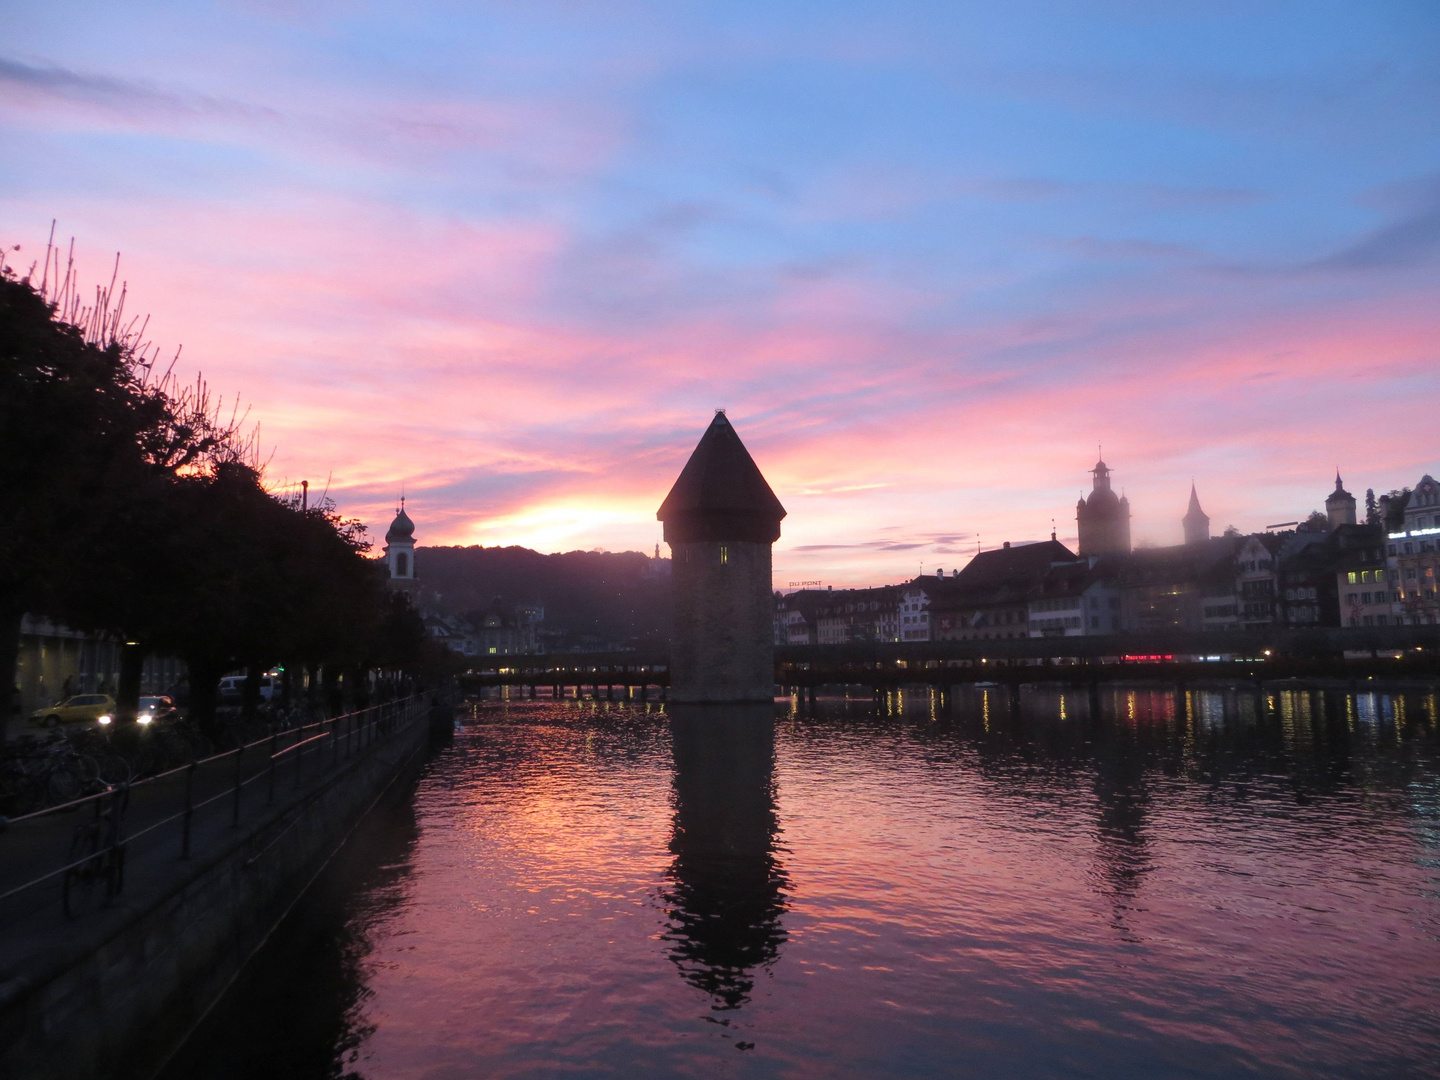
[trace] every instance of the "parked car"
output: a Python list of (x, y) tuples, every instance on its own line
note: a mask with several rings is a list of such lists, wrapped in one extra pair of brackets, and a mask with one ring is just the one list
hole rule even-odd
[(65, 723), (97, 721), (103, 724), (109, 723), (114, 714), (115, 700), (107, 694), (81, 694), (72, 696), (58, 703), (35, 711), (30, 716), (30, 722), (35, 725), (54, 726)]
[(178, 715), (178, 711), (170, 697), (162, 695), (140, 697), (136, 717), (138, 724), (147, 725), (156, 721), (164, 721), (172, 719)]
[[(242, 703), (247, 676), (226, 676), (220, 680), (217, 693), (218, 704), (225, 706), (236, 706)], [(259, 688), (259, 700), (268, 701), (280, 694), (280, 679), (267, 674), (260, 677)]]

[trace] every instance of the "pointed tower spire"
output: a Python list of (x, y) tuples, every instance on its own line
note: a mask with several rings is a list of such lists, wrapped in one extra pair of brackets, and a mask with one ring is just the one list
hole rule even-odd
[(1209, 529), (1210, 519), (1201, 508), (1194, 480), (1192, 479), (1192, 485), (1187, 513), (1182, 520), (1186, 545), (1203, 543), (1209, 539), (1210, 533)]

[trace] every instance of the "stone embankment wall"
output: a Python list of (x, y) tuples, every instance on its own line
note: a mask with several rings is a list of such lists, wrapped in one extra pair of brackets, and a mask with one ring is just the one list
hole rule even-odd
[(121, 910), (107, 919), (77, 923), (28, 970), (9, 972), (0, 984), (0, 1080), (91, 1080), (126, 1080), (152, 1076), (211, 1007), (365, 813), (391, 784), (406, 781), (423, 761), (433, 728), (449, 728), (450, 709), (442, 707), (392, 733), (381, 743), (281, 805), (264, 820), (234, 830), (225, 843), (198, 854), (167, 887), (127, 898)]

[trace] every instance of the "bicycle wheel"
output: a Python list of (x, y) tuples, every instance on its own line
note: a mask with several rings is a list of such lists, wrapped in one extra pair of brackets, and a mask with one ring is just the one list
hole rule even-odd
[(122, 756), (115, 754), (96, 755), (96, 761), (98, 780), (107, 786), (117, 786), (129, 782), (133, 776), (133, 770), (129, 762)]
[(69, 757), (66, 762), (69, 768), (79, 776), (82, 786), (86, 790), (92, 790), (100, 784), (98, 763), (95, 756), (85, 753), (77, 753)]
[(45, 792), (49, 805), (59, 805), (78, 799), (85, 790), (85, 782), (80, 773), (67, 763), (56, 766), (48, 774), (45, 781)]

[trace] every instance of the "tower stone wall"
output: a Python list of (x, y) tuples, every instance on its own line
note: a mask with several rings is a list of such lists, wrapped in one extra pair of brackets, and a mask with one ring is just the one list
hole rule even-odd
[(746, 541), (699, 541), (672, 544), (672, 579), (674, 622), (670, 661), (671, 695), (678, 702), (727, 702), (772, 701), (774, 692), (772, 560), (771, 544)]

